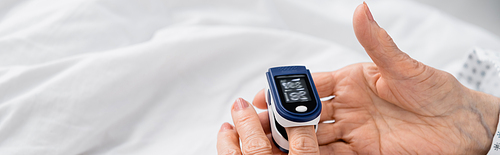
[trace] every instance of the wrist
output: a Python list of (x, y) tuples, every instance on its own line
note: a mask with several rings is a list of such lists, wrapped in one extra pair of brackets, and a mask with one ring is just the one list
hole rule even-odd
[(467, 92), (465, 96), (467, 105), (471, 112), (476, 113), (476, 117), (472, 117), (470, 121), (476, 121), (481, 124), (476, 127), (476, 132), (471, 136), (477, 136), (479, 144), (479, 149), (485, 151), (485, 154), (489, 150), (492, 140), (495, 135), (499, 119), (500, 109), (500, 98), (481, 92), (465, 88)]
[(468, 89), (470, 93), (468, 94), (471, 94), (468, 102), (471, 104), (471, 107), (476, 108), (478, 111), (482, 116), (488, 128), (491, 132), (491, 136), (493, 136), (495, 131), (497, 130), (497, 125), (499, 120), (500, 108), (500, 98), (481, 92), (469, 89)]

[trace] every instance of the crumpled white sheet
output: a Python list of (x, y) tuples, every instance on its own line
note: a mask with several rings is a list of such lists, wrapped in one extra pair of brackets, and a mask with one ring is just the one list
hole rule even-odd
[[(0, 4), (0, 154), (68, 155), (73, 154), (215, 154), (216, 134), (223, 121), (231, 122), (230, 109), (232, 102), (239, 96), (251, 101), (256, 93), (265, 86), (265, 72), (270, 66), (297, 64), (305, 65), (313, 72), (332, 71), (353, 63), (371, 61), (357, 41), (352, 30), (352, 15), (360, 0), (351, 1), (251, 0), (238, 1), (230, 0), (62, 0), (39, 1), (31, 0), (2, 0)], [(453, 72), (461, 67), (464, 56), (474, 46), (500, 51), (500, 38), (474, 26), (460, 21), (436, 10), (411, 1), (367, 1), (368, 5), (379, 24), (389, 32), (401, 49), (416, 59), (437, 68)]]

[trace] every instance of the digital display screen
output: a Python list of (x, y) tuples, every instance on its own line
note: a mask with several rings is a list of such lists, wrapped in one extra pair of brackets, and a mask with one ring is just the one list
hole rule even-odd
[(307, 84), (306, 81), (306, 75), (287, 75), (285, 76), (280, 76), (276, 77), (277, 82), (279, 82), (283, 96), (285, 99), (286, 103), (290, 103), (305, 102), (311, 101), (311, 97), (309, 93), (309, 89)]

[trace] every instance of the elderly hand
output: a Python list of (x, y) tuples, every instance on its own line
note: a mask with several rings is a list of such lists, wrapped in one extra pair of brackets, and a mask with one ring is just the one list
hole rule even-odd
[[(243, 154), (247, 155), (260, 154), (264, 155), (273, 154), (285, 154), (272, 144), (269, 128), (269, 122), (267, 112), (262, 113), (258, 115), (252, 106), (246, 101), (240, 98), (234, 102), (231, 112), (235, 128), (228, 123), (223, 124), (218, 134), (217, 146), (218, 154), (221, 155), (230, 155)], [(290, 154), (298, 155), (319, 154), (318, 144), (313, 126), (304, 126), (300, 127), (295, 127), (285, 128), (288, 134), (290, 146)], [(239, 142), (241, 138), (241, 149)]]
[[(374, 20), (366, 4), (361, 4), (356, 9), (353, 22), (356, 36), (374, 63), (355, 64), (333, 72), (312, 74), (320, 97), (335, 95), (334, 99), (322, 102), (323, 106), (321, 120), (335, 120), (335, 123), (320, 123), (318, 128), (317, 137), (321, 154), (479, 154), (485, 154), (488, 150), (498, 122), (500, 99), (493, 96), (471, 90), (460, 84), (451, 74), (425, 65), (411, 58), (406, 54), (400, 51), (389, 35)], [(257, 94), (254, 100), (254, 105), (259, 108), (266, 108), (263, 90)], [(268, 121), (266, 116), (262, 115), (262, 122)], [(256, 119), (254, 113), (251, 118)], [(261, 138), (263, 132), (259, 130)], [(253, 133), (258, 131), (248, 132)]]

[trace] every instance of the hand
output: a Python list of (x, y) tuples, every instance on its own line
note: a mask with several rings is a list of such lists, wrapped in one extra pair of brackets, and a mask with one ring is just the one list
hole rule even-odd
[[(235, 128), (228, 123), (223, 124), (218, 134), (217, 146), (218, 154), (221, 155), (230, 155), (243, 154), (247, 155), (260, 154), (266, 155), (271, 154), (285, 154), (272, 144), (269, 127), (269, 122), (267, 112), (262, 113), (258, 115), (252, 106), (246, 101), (240, 98), (234, 102), (231, 112), (235, 126)], [(290, 146), (290, 154), (296, 155), (319, 154), (318, 145), (314, 128), (313, 126), (302, 126), (300, 127), (295, 127), (285, 128), (288, 134)], [(240, 148), (239, 142), (241, 138), (242, 148)]]
[[(489, 95), (468, 89), (459, 83), (451, 74), (425, 65), (411, 58), (406, 54), (400, 51), (389, 35), (374, 20), (366, 4), (360, 4), (355, 11), (353, 23), (356, 36), (374, 63), (355, 64), (333, 72), (312, 74), (320, 97), (336, 95), (334, 99), (322, 102), (323, 107), (320, 121), (335, 120), (335, 123), (319, 123), (317, 135), (321, 154), (479, 154), (485, 154), (488, 150), (498, 122), (500, 99)], [(254, 105), (259, 108), (265, 108), (264, 92), (260, 91), (254, 99)]]

